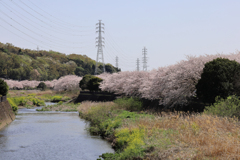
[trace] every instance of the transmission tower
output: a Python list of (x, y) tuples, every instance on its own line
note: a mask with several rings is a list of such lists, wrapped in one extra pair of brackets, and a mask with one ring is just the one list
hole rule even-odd
[(116, 68), (118, 68), (118, 60), (119, 60), (117, 55), (116, 58)]
[(147, 59), (146, 54), (147, 56), (147, 50), (145, 46), (142, 51), (143, 53), (143, 71), (147, 71)]
[(140, 62), (138, 57), (137, 59), (137, 71), (141, 70), (140, 69)]
[(102, 25), (104, 26), (104, 23), (101, 22), (101, 20), (98, 21), (100, 22), (96, 24), (97, 28), (96, 26), (97, 31), (96, 32), (98, 33), (98, 37), (96, 39), (98, 40), (96, 41), (97, 45), (96, 46), (98, 47), (97, 54), (97, 56), (95, 70), (95, 75), (99, 74), (98, 73), (98, 64), (100, 61), (101, 60), (103, 61), (101, 62), (103, 66), (103, 72), (105, 72), (105, 67), (103, 53), (103, 48), (104, 44), (103, 46), (104, 40), (103, 42), (104, 38), (103, 36), (102, 38), (102, 31), (104, 34), (104, 27), (102, 27)]

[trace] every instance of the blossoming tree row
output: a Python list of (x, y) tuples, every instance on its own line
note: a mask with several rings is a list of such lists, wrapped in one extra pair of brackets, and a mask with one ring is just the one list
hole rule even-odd
[(100, 86), (103, 91), (107, 91), (130, 96), (135, 96), (140, 98), (144, 98), (152, 100), (155, 99), (159, 99), (160, 104), (167, 106), (173, 106), (176, 104), (186, 104), (191, 97), (196, 96), (196, 91), (195, 86), (200, 78), (204, 67), (205, 63), (210, 61), (219, 57), (226, 58), (231, 60), (235, 60), (240, 63), (240, 52), (233, 54), (226, 54), (206, 55), (197, 57), (193, 56), (187, 56), (187, 60), (183, 60), (173, 65), (157, 68), (159, 69), (146, 72), (142, 71), (122, 72), (111, 74), (100, 75), (100, 78), (103, 78), (104, 80)]
[[(79, 81), (83, 78), (73, 75), (68, 75), (66, 76), (59, 78), (61, 79), (50, 81), (44, 81), (44, 82), (48, 88), (55, 88), (53, 89), (57, 91), (70, 90), (74, 90), (78, 88), (79, 88)], [(43, 81), (30, 81), (26, 80), (22, 81), (9, 80), (5, 80), (5, 83), (6, 81), (10, 89), (15, 88), (20, 89), (29, 88), (36, 88), (39, 84), (39, 83)]]

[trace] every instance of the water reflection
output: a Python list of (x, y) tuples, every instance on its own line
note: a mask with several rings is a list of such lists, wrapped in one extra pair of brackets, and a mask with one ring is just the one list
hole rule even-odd
[(15, 121), (5, 128), (0, 131), (0, 160), (12, 160), (19, 159), (30, 160), (34, 159), (38, 160), (51, 159), (69, 159), (67, 160), (73, 159), (88, 160), (97, 159), (99, 155), (103, 153), (110, 152), (114, 152), (111, 148), (110, 144), (103, 140), (97, 136), (92, 136), (85, 130), (86, 126), (85, 120), (80, 119), (77, 113), (62, 113), (56, 112), (40, 113), (36, 112), (36, 109), (20, 109)]

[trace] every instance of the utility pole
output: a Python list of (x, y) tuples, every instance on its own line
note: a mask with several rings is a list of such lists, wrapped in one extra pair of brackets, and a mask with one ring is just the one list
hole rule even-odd
[(140, 69), (140, 62), (138, 57), (137, 59), (137, 71), (141, 70)]
[(147, 59), (146, 54), (147, 56), (147, 50), (145, 46), (142, 51), (143, 53), (143, 71), (147, 71)]
[(116, 56), (116, 68), (118, 68), (118, 56)]
[(105, 67), (103, 53), (103, 48), (104, 44), (103, 46), (104, 40), (103, 42), (104, 38), (102, 36), (102, 31), (104, 34), (104, 27), (101, 26), (105, 24), (101, 22), (101, 20), (98, 21), (100, 22), (96, 24), (97, 28), (96, 26), (97, 31), (96, 32), (98, 33), (97, 42), (96, 40), (97, 45), (96, 45), (98, 48), (97, 52), (97, 56), (95, 68), (95, 75), (99, 74), (98, 73), (98, 64), (100, 60), (102, 60), (103, 70), (104, 73), (105, 71)]

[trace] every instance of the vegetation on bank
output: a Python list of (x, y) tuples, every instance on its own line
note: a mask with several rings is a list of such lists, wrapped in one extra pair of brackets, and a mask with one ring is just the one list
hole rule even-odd
[(126, 103), (127, 99), (117, 100), (126, 106), (124, 107), (118, 103), (113, 103), (109, 102), (105, 103), (101, 103), (83, 102), (78, 109), (81, 117), (91, 122), (91, 126), (88, 130), (92, 133), (101, 135), (112, 142), (113, 147), (116, 149), (116, 153), (107, 153), (102, 155), (101, 157), (106, 160), (117, 159), (195, 159), (236, 159), (240, 158), (239, 152), (240, 150), (240, 146), (236, 144), (240, 142), (239, 135), (240, 131), (239, 126), (238, 119), (234, 118), (209, 115), (210, 111), (209, 109), (207, 114), (191, 114), (191, 115), (184, 113), (169, 113), (153, 114), (150, 112), (137, 111), (139, 112), (130, 112), (125, 109), (132, 108), (131, 105)]
[[(52, 51), (46, 51), (42, 50), (38, 51), (36, 50), (24, 49), (16, 47), (9, 43), (6, 44), (0, 43), (0, 77), (8, 79), (19, 80), (39, 80), (43, 81), (57, 79), (63, 76), (68, 75), (72, 75), (83, 76), (87, 74), (94, 74), (96, 62), (90, 58), (85, 55), (80, 55), (74, 54), (66, 55), (58, 52)], [(105, 65), (106, 72), (112, 73), (121, 71), (115, 67), (110, 64)], [(98, 73), (103, 73), (101, 64), (98, 69)]]
[(45, 106), (45, 102), (60, 102), (59, 104), (66, 102), (73, 98), (75, 95), (76, 97), (76, 92), (55, 92), (51, 90), (42, 91), (36, 90), (24, 91), (14, 90), (10, 90), (7, 98), (11, 106), (15, 112), (16, 113), (18, 109), (18, 107), (22, 107), (31, 108), (35, 106)]
[(37, 95), (33, 94), (29, 94), (28, 96), (24, 97), (11, 97), (7, 98), (14, 111), (16, 112), (18, 108), (18, 106), (23, 106), (27, 108), (30, 108), (34, 106), (44, 106), (45, 104), (44, 100), (42, 100), (35, 96)]
[(37, 109), (37, 111), (53, 111), (68, 112), (76, 112), (78, 111), (77, 108), (80, 104), (76, 104), (70, 103), (67, 104), (62, 102), (61, 100), (59, 103), (58, 101), (58, 103), (54, 105), (52, 105), (46, 106), (41, 108), (43, 109)]

